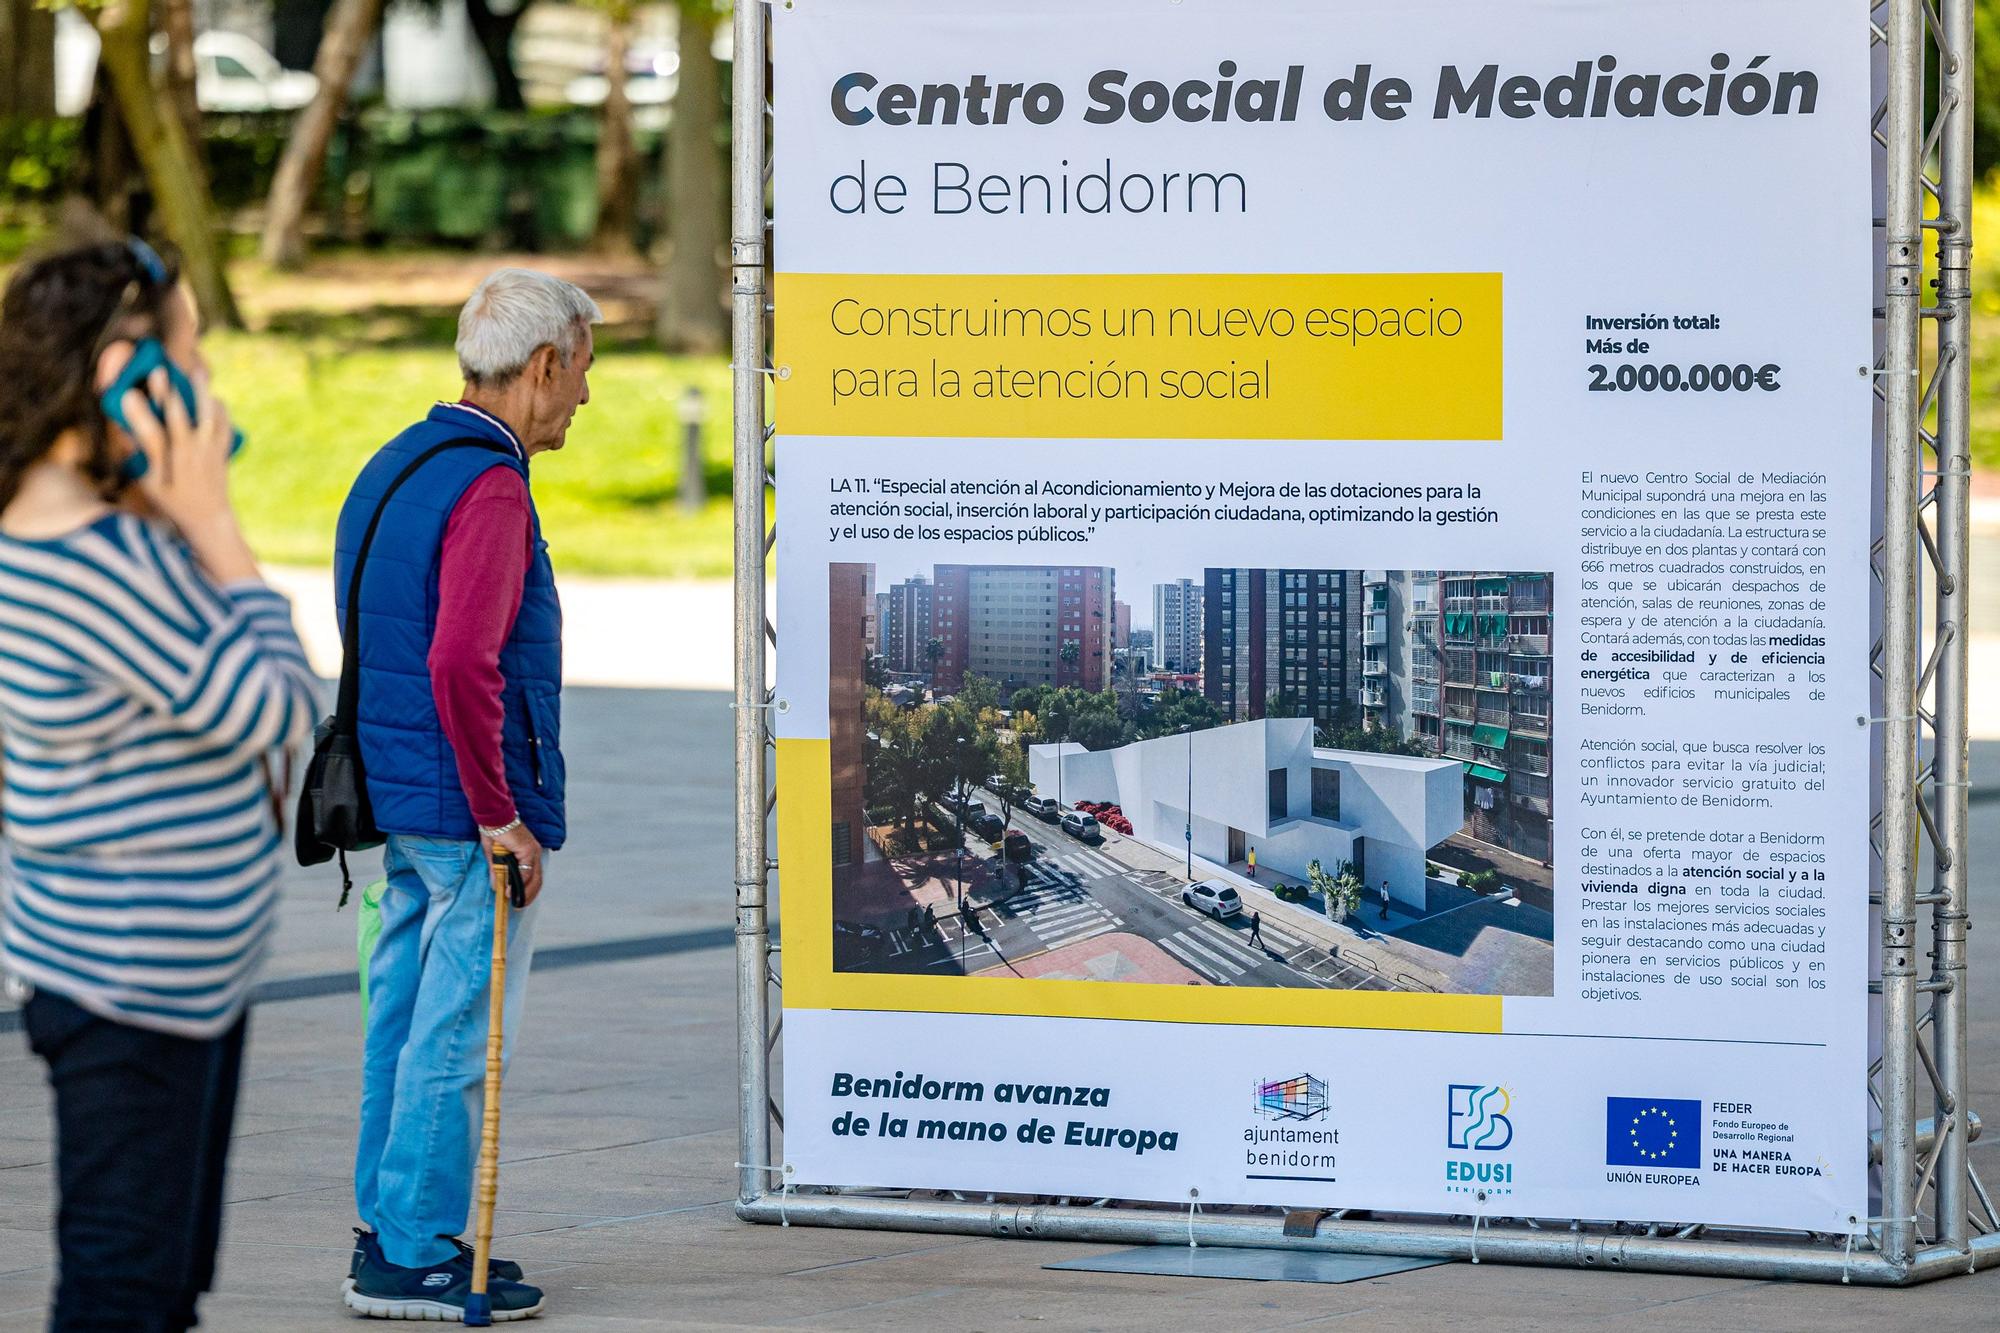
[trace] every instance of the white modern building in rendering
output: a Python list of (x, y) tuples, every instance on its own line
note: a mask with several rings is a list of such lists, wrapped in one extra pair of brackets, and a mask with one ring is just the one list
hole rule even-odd
[(1262, 719), (1091, 752), (1075, 744), (1032, 746), (1029, 777), (1037, 790), (1074, 806), (1078, 801), (1115, 802), (1132, 824), (1135, 838), (1176, 857), (1186, 853), (1190, 833), (1198, 877), (1204, 862), (1225, 868), (1244, 861), (1254, 847), (1259, 867), (1301, 881), (1315, 858), (1330, 872), (1340, 860), (1354, 861), (1371, 897), (1386, 878), (1393, 898), (1422, 911), (1427, 903), (1426, 852), (1463, 827), (1463, 765), (1458, 761), (1314, 748), (1311, 719)]

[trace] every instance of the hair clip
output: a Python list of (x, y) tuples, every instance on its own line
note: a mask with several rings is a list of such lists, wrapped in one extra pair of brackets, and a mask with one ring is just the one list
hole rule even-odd
[(137, 265), (148, 284), (156, 287), (168, 284), (168, 272), (165, 264), (155, 249), (138, 236), (129, 236), (125, 243), (128, 252)]

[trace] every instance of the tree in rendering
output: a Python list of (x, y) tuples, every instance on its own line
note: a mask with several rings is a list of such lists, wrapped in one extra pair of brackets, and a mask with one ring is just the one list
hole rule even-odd
[(1002, 780), (999, 796), (1003, 828), (1010, 820), (1018, 797), (1030, 789), (1028, 759), (1025, 748), (1018, 740), (1000, 743), (997, 748), (997, 771)]
[(1223, 725), (1227, 720), (1214, 702), (1198, 692), (1173, 688), (1163, 690), (1156, 701), (1140, 710), (1135, 719), (1137, 737), (1143, 739), (1178, 734), (1185, 728), (1199, 731)]
[(892, 811), (906, 832), (914, 829), (922, 794), (920, 785), (915, 713), (898, 707), (878, 691), (868, 690), (864, 702), (864, 724), (872, 749), (866, 772), (866, 802), (871, 806)]

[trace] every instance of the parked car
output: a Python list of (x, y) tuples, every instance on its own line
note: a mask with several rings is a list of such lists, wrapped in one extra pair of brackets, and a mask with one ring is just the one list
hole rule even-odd
[(873, 960), (879, 955), (886, 942), (884, 934), (878, 927), (867, 924), (836, 920), (833, 927), (833, 940), (836, 966), (845, 962)]
[(985, 789), (997, 795), (1002, 794), (1006, 786), (1006, 780), (1002, 774), (988, 774), (981, 784)]
[(1021, 803), (1022, 810), (1046, 822), (1057, 823), (1062, 811), (1061, 805), (1053, 798), (1030, 793)]
[(1070, 810), (1061, 814), (1060, 825), (1062, 831), (1087, 843), (1093, 843), (1102, 841), (1102, 834), (1095, 817), (1085, 812)]
[(1181, 898), (1184, 904), (1201, 911), (1219, 921), (1240, 914), (1242, 907), (1240, 896), (1235, 888), (1216, 880), (1205, 880), (1191, 885), (1182, 891)]
[[(670, 105), (680, 61), (677, 52), (661, 49), (645, 49), (635, 45), (625, 60), (626, 78), (625, 90), (628, 101), (636, 108), (663, 107)], [(601, 58), (590, 71), (570, 79), (565, 86), (564, 96), (572, 105), (600, 107), (608, 95), (610, 85)]]
[[(318, 79), (310, 72), (289, 70), (253, 38), (239, 32), (214, 30), (196, 35), (193, 45), (197, 103), (200, 111), (225, 114), (299, 110), (312, 101), (318, 90)], [(151, 51), (156, 62), (164, 62), (166, 51), (164, 36), (154, 37)]]
[(1003, 842), (1003, 860), (1012, 863), (1021, 863), (1030, 860), (1033, 855), (1033, 846), (1025, 833), (1015, 828), (1005, 831)]
[(976, 807), (967, 811), (965, 818), (966, 827), (979, 836), (990, 840), (1000, 838), (1005, 830), (1005, 823), (999, 816), (981, 807)]

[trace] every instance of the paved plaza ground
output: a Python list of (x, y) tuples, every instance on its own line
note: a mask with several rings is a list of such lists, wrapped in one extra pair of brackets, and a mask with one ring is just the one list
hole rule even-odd
[[(2000, 1327), (2000, 1271), (1904, 1291), (1458, 1264), (1338, 1287), (1045, 1272), (1042, 1263), (1105, 1252), (1110, 1246), (740, 1225), (731, 1214), (735, 1149), (728, 698), (729, 665), (728, 588), (724, 585), (565, 581), (573, 681), (647, 689), (573, 691), (569, 708), (579, 832), (554, 873), (528, 1028), (508, 1091), (501, 1225), (506, 1252), (527, 1262), (551, 1293), (547, 1326), (597, 1330), (798, 1328), (909, 1329), (1350, 1329), (1522, 1331), (1574, 1327), (1618, 1333), (1675, 1330), (1951, 1331)], [(206, 1327), (231, 1333), (276, 1329), (354, 1333), (369, 1326), (338, 1309), (334, 1291), (345, 1261), (358, 1032), (351, 917), (334, 915), (325, 876), (292, 877), (269, 991), (255, 1018), (218, 1293), (205, 1305)], [(1974, 548), (1971, 714), (1974, 752), (1973, 1100), (1994, 1124), (2000, 1107), (2000, 743), (2000, 484), (1983, 474), (1983, 527)], [(39, 1071), (12, 1034), (0, 1032), (0, 1329), (35, 1328), (50, 1275), (49, 1124)], [(330, 587), (323, 572), (288, 577), (323, 671), (332, 674)], [(2000, 1179), (2000, 1129), (1973, 1148), (1988, 1185)]]
[[(1311, 1328), (1531, 1330), (1969, 1329), (1994, 1326), (2000, 1272), (1904, 1291), (1452, 1264), (1342, 1287), (1045, 1272), (1042, 1263), (1105, 1252), (1112, 1246), (742, 1225), (733, 1218), (736, 1080), (730, 922), (729, 701), (718, 693), (585, 689), (572, 692), (566, 729), (574, 753), (575, 841), (553, 864), (528, 1024), (506, 1096), (500, 1251), (523, 1262), (550, 1292), (546, 1327), (611, 1330), (732, 1328), (993, 1329)], [(353, 916), (332, 911), (338, 883), (327, 873), (290, 873), (281, 930), (264, 1002), (256, 1012), (232, 1170), (219, 1291), (206, 1305), (206, 1327), (224, 1332), (362, 1330), (337, 1304), (352, 1220), (347, 1171), (353, 1141), (359, 1013), (353, 990)], [(0, 1032), (0, 1330), (35, 1328), (50, 1275), (50, 1125), (40, 1071), (16, 1033)], [(2000, 798), (2000, 745), (1975, 746), (1975, 919), (2000, 915)], [(2000, 954), (1974, 932), (1975, 1105), (2000, 1112)], [(1974, 1148), (1988, 1181), (2000, 1180), (2000, 1133)]]

